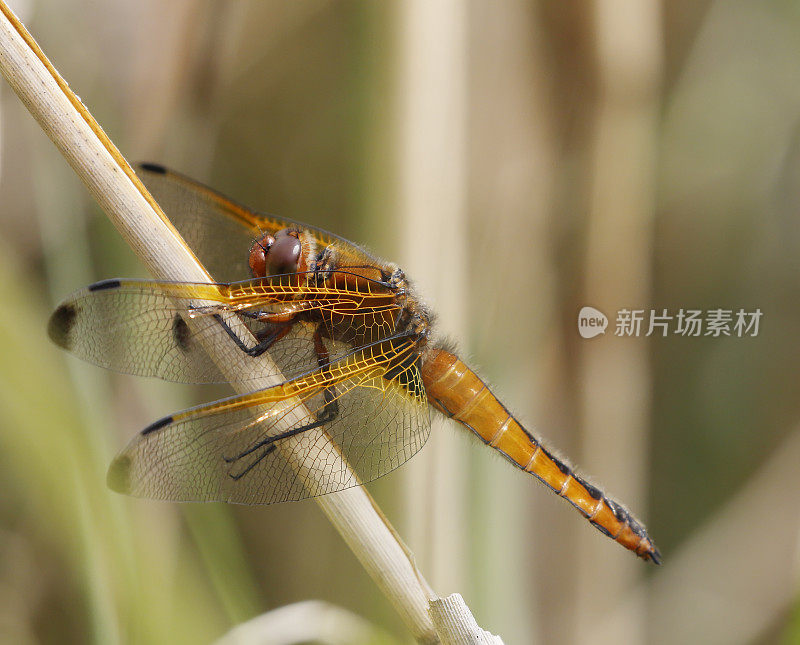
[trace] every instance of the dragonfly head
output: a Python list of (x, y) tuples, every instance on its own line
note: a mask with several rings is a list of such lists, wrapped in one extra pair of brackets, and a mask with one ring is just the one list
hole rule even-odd
[(254, 279), (271, 275), (291, 274), (302, 270), (300, 266), (302, 262), (302, 244), (300, 240), (298, 231), (288, 228), (279, 230), (275, 233), (265, 233), (256, 239), (250, 248), (249, 265)]

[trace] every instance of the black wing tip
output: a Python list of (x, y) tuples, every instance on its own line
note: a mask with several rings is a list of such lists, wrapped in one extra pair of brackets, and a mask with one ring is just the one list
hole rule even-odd
[(120, 280), (116, 279), (107, 279), (95, 283), (88, 286), (87, 289), (91, 292), (114, 289), (119, 288), (121, 284)]
[(65, 303), (59, 306), (52, 315), (48, 324), (48, 334), (52, 341), (59, 346), (65, 349), (71, 349), (72, 345), (72, 329), (74, 325), (77, 314), (77, 308), (72, 304)]
[(141, 431), (141, 435), (146, 435), (156, 431), (172, 423), (173, 421), (173, 416), (168, 416), (160, 419), (154, 422)]
[(137, 165), (142, 170), (158, 174), (167, 174), (167, 169), (162, 165), (156, 163), (148, 162), (142, 162)]

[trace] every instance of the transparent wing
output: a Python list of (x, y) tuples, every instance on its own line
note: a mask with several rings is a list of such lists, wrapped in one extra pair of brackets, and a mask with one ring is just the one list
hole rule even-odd
[(360, 247), (330, 232), (288, 219), (257, 213), (196, 181), (158, 165), (146, 163), (136, 166), (138, 175), (193, 251), (215, 279), (222, 281), (242, 280), (250, 275), (248, 264), (249, 249), (254, 239), (264, 232), (275, 232), (280, 229), (295, 227), (309, 232), (322, 248), (334, 244), (350, 257), (363, 257), (365, 261), (376, 261)]
[(233, 333), (241, 343), (234, 367), (246, 380), (270, 376), (263, 363), (244, 351), (262, 342), (288, 377), (318, 366), (312, 340), (314, 326), (269, 322), (269, 316), (287, 316), (299, 311), (324, 313), (324, 320), (335, 320), (354, 332), (368, 324), (371, 339), (390, 336), (394, 331), (393, 319), (399, 308), (389, 288), (360, 280), (358, 289), (352, 275), (343, 273), (335, 285), (291, 284), (267, 278), (228, 284), (211, 284), (121, 280), (108, 280), (80, 290), (65, 300), (56, 310), (50, 320), (48, 331), (54, 342), (88, 362), (122, 372), (180, 382), (210, 383), (226, 381), (207, 354), (205, 348), (229, 343)]
[[(355, 351), (319, 369), (272, 388), (230, 398), (179, 413), (157, 422), (144, 431), (115, 459), (109, 471), (109, 486), (118, 491), (136, 496), (175, 501), (222, 501), (247, 504), (263, 504), (300, 499), (337, 491), (378, 478), (405, 462), (423, 446), (429, 434), (429, 411), (417, 364), (416, 339), (389, 339)], [(311, 416), (300, 410), (305, 406)]]

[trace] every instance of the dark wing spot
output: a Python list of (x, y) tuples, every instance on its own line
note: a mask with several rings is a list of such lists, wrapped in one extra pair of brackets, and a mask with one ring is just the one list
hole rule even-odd
[(166, 174), (167, 172), (165, 167), (161, 165), (153, 163), (147, 162), (139, 163), (139, 167), (143, 170), (159, 174)]
[(188, 326), (184, 319), (178, 314), (176, 314), (173, 320), (172, 329), (173, 337), (177, 346), (184, 352), (188, 352), (189, 346), (190, 331)]
[(48, 334), (52, 341), (61, 347), (69, 350), (72, 346), (71, 331), (77, 315), (77, 310), (74, 305), (68, 304), (63, 304), (57, 308), (52, 315), (48, 325)]
[(120, 281), (116, 279), (108, 279), (100, 281), (88, 286), (88, 290), (91, 292), (120, 288)]

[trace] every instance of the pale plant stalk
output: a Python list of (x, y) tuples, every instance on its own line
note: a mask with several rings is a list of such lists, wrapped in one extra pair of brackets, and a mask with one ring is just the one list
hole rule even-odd
[[(473, 330), (475, 359), (487, 369), (486, 375), (523, 419), (537, 419), (548, 436), (559, 424), (544, 421), (556, 417), (546, 360), (558, 345), (551, 216), (555, 160), (554, 131), (542, 28), (536, 6), (526, 0), (509, 0), (499, 5), (478, 2), (471, 5), (470, 104), (469, 147), (469, 213), (476, 236), (470, 245), (469, 294), (477, 294), (468, 318)], [(511, 642), (541, 643), (549, 640), (540, 623), (543, 601), (563, 604), (550, 585), (540, 594), (534, 575), (518, 575), (546, 550), (530, 520), (549, 511), (552, 501), (531, 477), (522, 477), (501, 460), (487, 458), (480, 446), (469, 473), (473, 488), (471, 534), (475, 565), (471, 587), (481, 595), (470, 599), (474, 609), (505, 625), (504, 636)], [(541, 525), (553, 532), (550, 520)], [(553, 575), (564, 576), (560, 568)]]
[(454, 593), (447, 597), (431, 601), (430, 613), (437, 627), (438, 633), (444, 643), (468, 643), (472, 645), (502, 645), (502, 640), (497, 636), (480, 628), (460, 594)]
[(213, 645), (284, 645), (290, 643), (327, 643), (331, 645), (351, 643), (390, 643), (390, 636), (361, 617), (341, 607), (326, 602), (306, 600), (280, 607), (257, 616), (234, 627)]
[[(190, 282), (210, 282), (211, 278), (181, 238), (120, 153), (50, 63), (10, 9), (0, 0), (0, 71), (48, 136), (54, 143), (127, 242), (157, 279)], [(436, 597), (415, 566), (410, 555), (364, 487), (355, 487), (337, 494), (316, 497), (316, 501), (359, 559), (369, 574), (393, 604), (416, 639), (421, 642), (440, 642), (437, 630), (428, 611), (429, 601)], [(227, 346), (215, 338), (215, 345), (206, 347), (209, 355), (238, 392), (274, 385), (276, 378), (242, 384), (228, 366), (236, 364), (236, 347), (231, 341)], [(314, 473), (304, 467), (299, 455), (282, 452), (306, 482)], [(292, 426), (310, 415), (306, 410), (285, 419)], [(271, 373), (279, 374), (278, 370), (269, 365)], [(271, 361), (265, 354), (261, 360)]]
[[(398, 249), (400, 260), (439, 314), (444, 331), (458, 338), (466, 337), (465, 287), (462, 279), (452, 280), (466, 274), (466, 127), (467, 33), (468, 3), (463, 0), (446, 0), (431, 3), (424, 0), (411, 0), (397, 5), (398, 51), (396, 86), (398, 125), (396, 136), (399, 232), (402, 246)], [(468, 581), (464, 565), (468, 552), (467, 474), (466, 443), (452, 432), (434, 432), (425, 453), (406, 470), (407, 525), (411, 544), (438, 588), (459, 589)]]
[[(661, 64), (660, 43), (661, 17), (659, 3), (653, 0), (630, 4), (614, 0), (594, 0), (593, 11), (599, 83), (599, 98), (593, 133), (585, 288), (587, 303), (596, 303), (613, 317), (615, 308), (644, 308), (650, 302), (657, 114)], [(583, 458), (588, 470), (609, 473), (606, 485), (640, 514), (644, 510), (650, 382), (646, 345), (632, 338), (625, 342), (613, 342), (613, 320), (609, 342), (582, 345), (580, 372)], [(640, 573), (633, 559), (618, 562), (602, 556), (600, 542), (582, 534), (580, 545), (575, 642), (595, 641), (596, 619), (611, 609)], [(643, 642), (645, 627), (644, 611), (631, 611), (623, 629), (629, 643)]]

